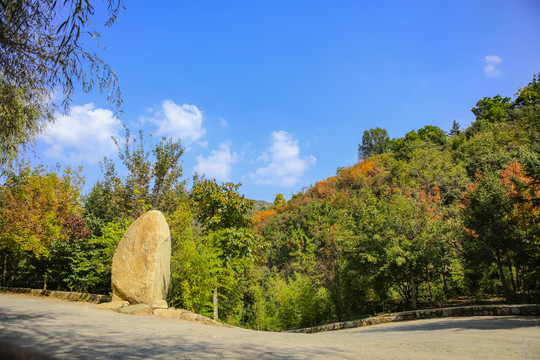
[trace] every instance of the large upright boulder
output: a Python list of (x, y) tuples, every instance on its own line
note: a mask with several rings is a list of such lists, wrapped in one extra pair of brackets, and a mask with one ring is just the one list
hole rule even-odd
[(156, 300), (166, 300), (170, 276), (171, 239), (167, 222), (163, 214), (155, 209), (143, 214), (129, 227), (120, 241), (114, 254), (112, 262), (111, 279), (113, 294), (113, 301), (121, 300), (128, 301), (133, 304), (143, 304), (152, 305)]

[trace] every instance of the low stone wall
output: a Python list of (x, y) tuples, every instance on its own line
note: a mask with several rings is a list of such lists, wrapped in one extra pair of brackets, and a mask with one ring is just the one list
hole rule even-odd
[(389, 314), (349, 321), (335, 323), (313, 327), (285, 331), (293, 333), (313, 333), (361, 327), (385, 323), (418, 319), (466, 316), (496, 316), (519, 315), (525, 316), (540, 315), (540, 304), (524, 305), (485, 305), (427, 309)]
[(112, 297), (105, 295), (73, 292), (61, 291), (43, 290), (26, 288), (22, 288), (0, 287), (0, 292), (8, 293), (21, 294), (26, 294), (36, 296), (45, 296), (68, 300), (75, 301), (84, 301), (88, 302), (97, 303), (110, 302)]

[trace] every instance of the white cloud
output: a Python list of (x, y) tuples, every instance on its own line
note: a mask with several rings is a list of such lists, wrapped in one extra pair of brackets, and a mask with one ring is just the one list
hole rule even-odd
[(316, 163), (316, 158), (312, 155), (301, 157), (297, 140), (290, 134), (285, 131), (274, 131), (272, 134), (272, 144), (268, 150), (263, 155), (259, 157), (258, 161), (269, 162), (267, 166), (258, 168), (255, 172), (251, 174), (251, 177), (256, 183), (274, 185), (286, 187), (291, 187), (295, 186), (308, 168)]
[(157, 125), (158, 127), (156, 135), (172, 136), (180, 139), (188, 143), (194, 142), (202, 137), (206, 132), (202, 126), (203, 120), (203, 114), (196, 106), (187, 104), (179, 105), (170, 100), (163, 100), (159, 118), (151, 118), (150, 121)]
[(501, 72), (497, 67), (502, 61), (502, 60), (499, 56), (495, 55), (490, 55), (485, 57), (485, 61), (487, 65), (484, 67), (484, 71), (487, 77), (493, 77), (497, 76), (501, 74)]
[(219, 118), (219, 123), (222, 128), (226, 128), (228, 127), (228, 123), (224, 118), (220, 117)]
[(96, 163), (116, 149), (111, 137), (112, 136), (118, 137), (118, 133), (122, 126), (120, 122), (113, 115), (112, 111), (99, 108), (95, 109), (94, 104), (90, 103), (83, 106), (73, 106), (69, 115), (55, 114), (55, 122), (49, 125), (45, 132), (39, 138), (50, 145), (45, 151), (45, 155), (53, 159), (71, 162), (78, 162), (85, 161), (89, 163)]
[(237, 153), (231, 152), (231, 144), (227, 142), (220, 145), (218, 150), (212, 150), (210, 156), (206, 157), (200, 155), (196, 157), (197, 163), (194, 169), (197, 173), (204, 174), (210, 178), (215, 178), (218, 180), (224, 181), (228, 180), (232, 168), (231, 165), (237, 161), (238, 157)]

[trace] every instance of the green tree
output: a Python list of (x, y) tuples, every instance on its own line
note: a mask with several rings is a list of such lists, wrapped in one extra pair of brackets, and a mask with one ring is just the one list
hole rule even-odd
[(198, 220), (206, 233), (214, 232), (220, 230), (231, 228), (243, 228), (248, 226), (250, 222), (246, 215), (252, 207), (253, 201), (245, 198), (245, 196), (240, 194), (238, 190), (241, 184), (235, 184), (230, 182), (218, 184), (215, 179), (210, 180), (206, 179), (195, 179), (190, 195), (191, 202), (195, 209), (195, 213)]
[(428, 142), (438, 146), (441, 150), (446, 145), (447, 137), (443, 130), (436, 126), (427, 125), (417, 131), (419, 138), (425, 142)]
[(534, 75), (532, 81), (524, 88), (519, 90), (516, 95), (517, 96), (513, 103), (514, 107), (532, 106), (536, 105), (536, 106), (540, 105), (540, 73)]
[[(220, 251), (220, 257), (223, 262), (225, 271), (221, 275), (221, 284), (230, 283), (232, 278), (227, 269), (233, 269), (237, 266), (241, 268), (246, 265), (243, 259), (253, 262), (257, 257), (263, 246), (260, 240), (252, 228), (251, 220), (246, 217), (252, 207), (253, 201), (246, 198), (237, 191), (241, 184), (227, 183), (218, 184), (215, 179), (200, 179), (196, 177), (190, 193), (190, 197), (196, 218), (202, 227), (206, 240)], [(218, 286), (214, 290), (214, 318), (218, 319)]]
[[(166, 213), (172, 213), (177, 205), (185, 196), (184, 182), (181, 181), (182, 173), (181, 157), (184, 150), (180, 140), (174, 140), (170, 138), (162, 138), (148, 151), (143, 131), (140, 129), (138, 138), (132, 137), (129, 129), (125, 125), (125, 137), (122, 146), (118, 140), (114, 139), (122, 165), (127, 169), (127, 175), (123, 178), (118, 175), (115, 164), (111, 159), (105, 158), (101, 164), (104, 177), (101, 185), (104, 200), (119, 218), (136, 218), (146, 211), (153, 208)], [(95, 214), (100, 210), (96, 209)]]
[(454, 137), (460, 134), (461, 132), (460, 128), (460, 124), (454, 120), (452, 126), (451, 130), (449, 131), (449, 135), (450, 137)]
[(91, 189), (90, 192), (83, 197), (84, 213), (84, 217), (85, 223), (91, 231), (94, 237), (100, 237), (102, 234), (102, 229), (109, 223), (114, 221), (119, 218), (118, 214), (115, 210), (114, 201), (115, 195), (105, 185), (103, 181), (97, 181)]
[[(91, 23), (95, 10), (88, 0), (5, 0), (0, 3), (0, 168), (13, 162), (20, 152), (31, 146), (38, 133), (42, 131), (46, 123), (53, 120), (53, 93), (60, 92), (64, 112), (68, 111), (76, 84), (79, 82), (84, 92), (90, 92), (96, 86), (100, 92), (105, 92), (109, 101), (118, 111), (122, 102), (116, 76), (112, 68), (101, 60), (97, 54), (89, 49), (86, 44), (99, 37), (99, 33), (94, 30)], [(113, 25), (122, 6), (122, 0), (107, 0), (109, 20), (106, 25)]]
[[(74, 83), (79, 82), (85, 92), (90, 91), (94, 86), (107, 93), (107, 98), (117, 106), (121, 103), (120, 93), (117, 84), (117, 78), (112, 68), (101, 60), (96, 53), (87, 48), (86, 43), (100, 37), (99, 33), (91, 27), (95, 10), (89, 1), (81, 0), (56, 1), (52, 0), (5, 0), (0, 3), (0, 65), (5, 81), (20, 89), (46, 89), (51, 92), (60, 87), (64, 96), (62, 102), (66, 111), (73, 95)], [(105, 24), (109, 26), (115, 23), (122, 5), (123, 0), (107, 0), (109, 18)]]
[(37, 135), (43, 130), (47, 120), (51, 121), (53, 117), (51, 109), (47, 106), (48, 100), (48, 92), (38, 89), (18, 87), (5, 80), (0, 72), (0, 169), (13, 163), (20, 153), (35, 141)]
[(218, 277), (222, 269), (223, 263), (220, 258), (221, 253), (213, 244), (199, 234), (199, 230), (193, 226), (193, 215), (187, 203), (182, 203), (167, 219), (170, 227), (172, 246), (171, 269), (171, 281), (168, 294), (168, 302), (173, 306), (178, 306), (203, 315), (209, 316), (213, 313), (212, 294), (213, 290), (218, 284)]
[(495, 124), (505, 123), (508, 120), (508, 116), (512, 109), (513, 105), (510, 97), (502, 97), (499, 95), (492, 97), (485, 97), (477, 102), (475, 107), (471, 109), (476, 118), (476, 119), (465, 132), (467, 138), (470, 138), (476, 134), (490, 128)]
[(476, 103), (476, 107), (473, 107), (471, 110), (476, 117), (477, 121), (479, 120), (484, 121), (490, 123), (495, 123), (504, 121), (507, 115), (507, 111), (512, 108), (511, 98), (507, 97), (501, 97), (499, 94), (491, 98), (485, 97)]
[(381, 154), (387, 151), (389, 147), (389, 142), (390, 140), (386, 130), (378, 127), (367, 130), (365, 130), (362, 137), (362, 143), (358, 147), (358, 156), (359, 160), (368, 158), (374, 155)]
[(420, 137), (416, 131), (413, 130), (405, 134), (404, 138), (398, 138), (390, 140), (390, 147), (394, 155), (397, 159), (401, 159), (408, 160), (413, 150), (422, 145), (422, 141)]
[(449, 151), (441, 151), (431, 145), (427, 145), (416, 149), (412, 152), (410, 160), (405, 168), (405, 172), (403, 181), (413, 188), (421, 188), (431, 195), (439, 194), (443, 203), (459, 198), (465, 187), (469, 183), (465, 169), (461, 164), (455, 164)]
[(404, 300), (410, 300), (413, 309), (417, 307), (418, 284), (423, 275), (426, 264), (429, 260), (427, 251), (434, 237), (434, 226), (430, 222), (428, 208), (433, 208), (432, 199), (424, 196), (422, 191), (407, 191), (405, 195), (395, 193), (385, 202), (380, 203), (387, 208), (386, 214), (385, 245), (384, 249), (385, 255), (385, 266), (387, 274), (392, 280)]
[(278, 193), (280, 194), (277, 194), (273, 203), (274, 207), (274, 208), (283, 207), (286, 203), (286, 201), (283, 195), (284, 194)]
[(476, 179), (475, 183), (470, 186), (464, 196), (463, 201), (463, 208), (464, 224), (466, 228), (466, 239), (471, 242), (478, 241), (487, 247), (490, 252), (490, 258), (482, 260), (496, 263), (498, 269), (498, 273), (506, 299), (511, 300), (511, 294), (503, 267), (508, 260), (509, 254), (513, 247), (511, 226), (509, 214), (511, 211), (511, 205), (505, 195), (505, 191), (496, 174), (497, 173), (485, 173)]

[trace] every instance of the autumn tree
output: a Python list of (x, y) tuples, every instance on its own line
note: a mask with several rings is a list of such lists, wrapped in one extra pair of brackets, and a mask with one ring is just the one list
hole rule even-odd
[(61, 175), (57, 173), (60, 169), (53, 171), (40, 167), (33, 169), (28, 165), (23, 165), (19, 171), (10, 173), (0, 192), (0, 218), (2, 218), (0, 235), (2, 246), (6, 256), (8, 251), (23, 251), (31, 254), (41, 261), (43, 274), (43, 289), (47, 288), (47, 273), (48, 261), (51, 257), (51, 245), (53, 241), (66, 239), (63, 229), (66, 222), (80, 211), (80, 192), (84, 180), (80, 173), (81, 169), (74, 171), (68, 167)]

